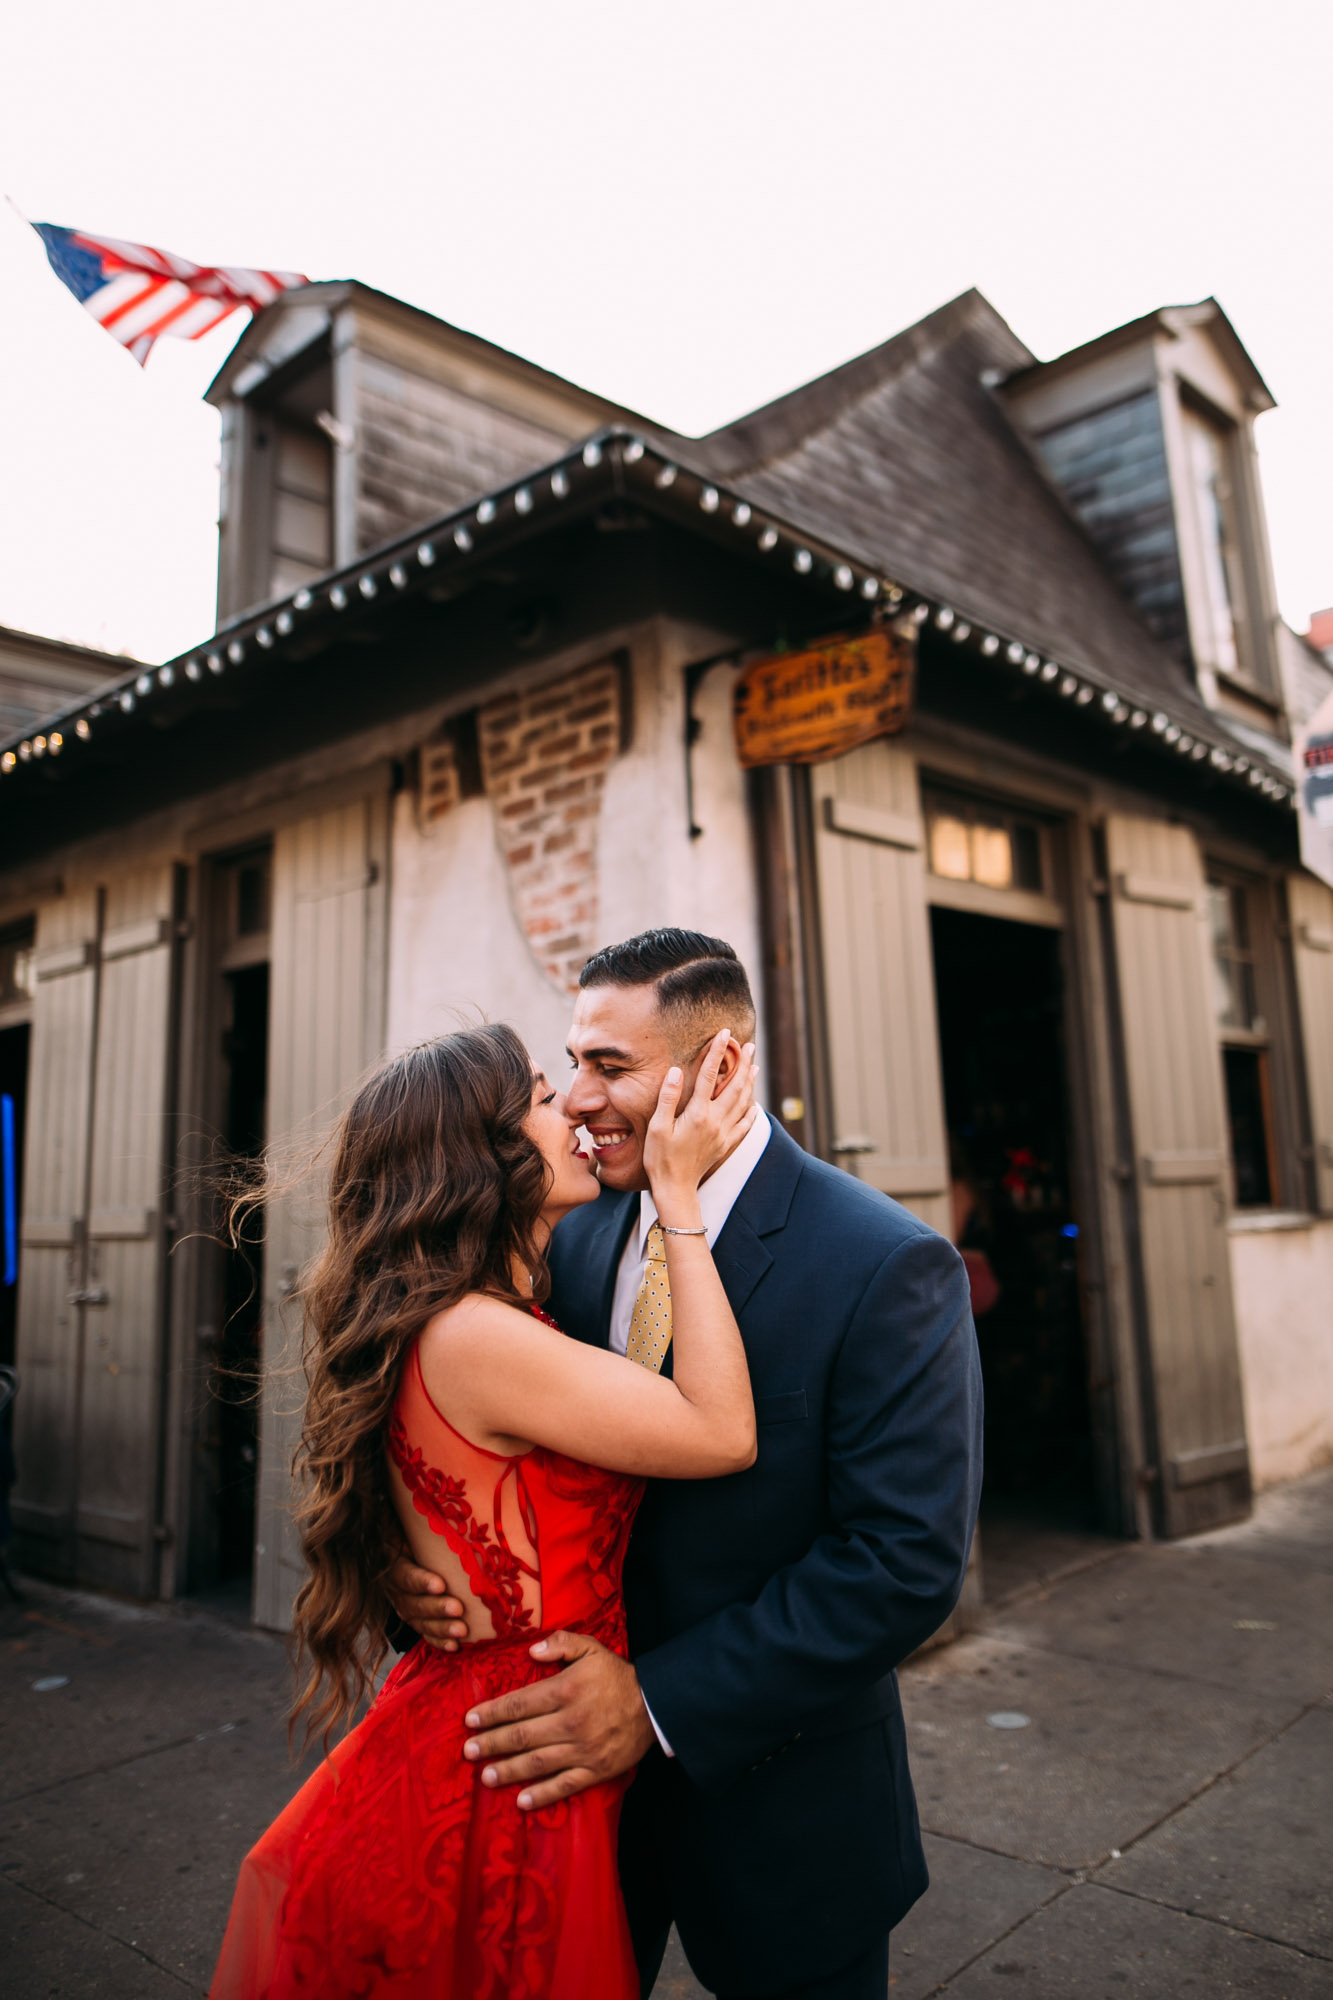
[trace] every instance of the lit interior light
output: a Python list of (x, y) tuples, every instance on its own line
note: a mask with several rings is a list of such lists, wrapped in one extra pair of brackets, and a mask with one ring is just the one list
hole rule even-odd
[(855, 580), (853, 572), (847, 564), (839, 564), (833, 571), (833, 581), (836, 587), (844, 592), (853, 589)]
[(377, 596), (378, 586), (376, 578), (368, 573), (362, 575), (358, 581), (358, 588), (361, 595), (368, 600)]
[(813, 566), (813, 556), (809, 550), (800, 547), (795, 553), (793, 560), (793, 566), (798, 573), (805, 574), (809, 573)]
[(764, 552), (770, 552), (777, 545), (779, 538), (777, 531), (771, 526), (765, 528), (758, 537), (758, 548)]
[(476, 512), (476, 517), (479, 524), (485, 526), (493, 522), (496, 516), (496, 505), (494, 501), (488, 498), (483, 500), (479, 505)]
[(516, 490), (514, 496), (514, 505), (517, 512), (521, 515), (525, 516), (531, 512), (533, 507), (533, 497), (530, 489), (525, 486)]
[(582, 456), (583, 462), (587, 467), (592, 468), (600, 464), (603, 455), (601, 444), (593, 440), (583, 446)]
[(710, 514), (716, 512), (720, 503), (720, 496), (716, 487), (709, 485), (703, 488), (700, 495), (700, 506), (703, 511)]
[(570, 489), (568, 476), (563, 468), (557, 468), (551, 477), (550, 484), (553, 495), (560, 499), (567, 497)]
[(743, 501), (736, 501), (732, 511), (732, 521), (739, 529), (747, 526), (751, 518), (752, 510), (749, 504)]
[(399, 562), (395, 562), (390, 568), (388, 573), (390, 582), (396, 589), (401, 590), (407, 586), (409, 579), (407, 569)]
[[(424, 568), (432, 567), (436, 560), (436, 552), (433, 544), (428, 541), (418, 546), (416, 558), (419, 565)], [(466, 529), (456, 532), (455, 540), (458, 532), (466, 533)], [(471, 546), (469, 537), (467, 546)]]

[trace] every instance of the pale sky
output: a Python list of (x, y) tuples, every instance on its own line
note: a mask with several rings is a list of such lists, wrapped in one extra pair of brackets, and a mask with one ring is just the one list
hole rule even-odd
[[(1328, 243), (1333, 12), (1325, 0), (1127, 0), (1095, 9), (1066, 0), (658, 0), (507, 0), (507, 4), (325, 0), (65, 0), (11, 11), (0, 48), (0, 187), (26, 216), (158, 245), (194, 259), (362, 279), (687, 433), (711, 428), (877, 343), (973, 284), (1043, 359), (1160, 305), (1217, 296), (1279, 402), (1258, 428), (1280, 603), (1296, 628), (1333, 597), (1333, 260)], [(161, 341), (143, 372), (66, 293), (14, 210), (0, 206), (0, 622), (160, 660), (213, 628), (217, 422), (201, 393), (245, 323), (239, 315), (198, 345)]]

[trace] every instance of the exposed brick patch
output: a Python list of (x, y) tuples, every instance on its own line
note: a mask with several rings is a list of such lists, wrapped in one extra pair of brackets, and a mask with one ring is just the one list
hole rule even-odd
[(575, 991), (579, 969), (594, 947), (598, 906), (595, 823), (600, 814), (605, 774), (616, 756), (621, 730), (621, 677), (615, 662), (604, 662), (516, 697), (509, 695), (480, 709), (478, 733), (482, 777), (496, 816), (497, 832), (517, 915), (542, 972), (560, 991)]
[(460, 801), (462, 790), (456, 747), (452, 736), (445, 735), (423, 745), (420, 754), (420, 779), (417, 800), (418, 819), (423, 832), (428, 832)]

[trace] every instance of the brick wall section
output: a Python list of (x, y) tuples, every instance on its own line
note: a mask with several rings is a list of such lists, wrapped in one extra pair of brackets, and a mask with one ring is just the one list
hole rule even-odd
[(495, 816), (497, 838), (506, 866), (516, 913), (543, 974), (561, 991), (575, 991), (579, 969), (594, 948), (598, 909), (597, 836), (605, 775), (620, 748), (623, 698), (620, 670), (614, 662), (603, 662), (525, 692), (499, 698), (479, 710), (479, 745), (483, 779)]

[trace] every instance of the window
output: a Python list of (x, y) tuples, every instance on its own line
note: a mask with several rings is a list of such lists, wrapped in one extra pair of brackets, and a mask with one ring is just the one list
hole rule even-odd
[(1189, 474), (1203, 570), (1203, 603), (1191, 608), (1196, 648), (1204, 664), (1231, 676), (1250, 673), (1243, 655), (1244, 596), (1239, 519), (1232, 466), (1234, 438), (1231, 428), (1186, 403), (1182, 410), (1188, 453)]
[(1037, 821), (946, 794), (927, 793), (925, 800), (928, 860), (931, 873), (944, 879), (975, 883), (987, 888), (1043, 892), (1046, 886), (1043, 852), (1043, 830)]
[(1214, 1013), (1221, 1039), (1224, 1083), (1229, 1130), (1234, 1203), (1237, 1208), (1271, 1208), (1278, 1200), (1267, 1022), (1260, 1008), (1261, 974), (1257, 951), (1255, 890), (1243, 881), (1213, 875), (1206, 886)]

